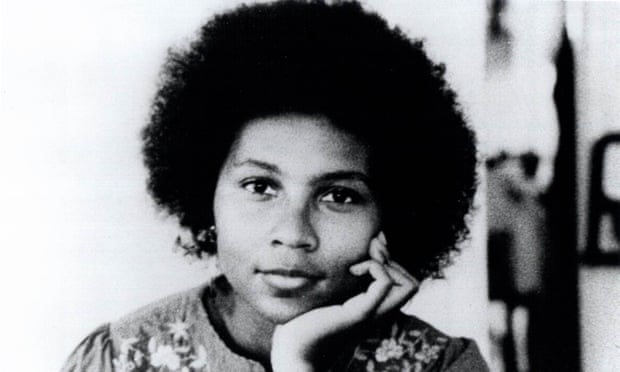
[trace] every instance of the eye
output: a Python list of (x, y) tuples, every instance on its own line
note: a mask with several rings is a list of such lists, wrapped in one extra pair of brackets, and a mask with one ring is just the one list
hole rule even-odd
[(344, 204), (358, 204), (362, 202), (362, 198), (359, 193), (351, 189), (346, 188), (342, 187), (337, 187), (329, 190), (321, 196), (321, 201), (329, 203)]
[(262, 179), (251, 179), (241, 183), (241, 186), (246, 190), (253, 194), (264, 196), (272, 197), (277, 195), (277, 193), (272, 182), (270, 180)]

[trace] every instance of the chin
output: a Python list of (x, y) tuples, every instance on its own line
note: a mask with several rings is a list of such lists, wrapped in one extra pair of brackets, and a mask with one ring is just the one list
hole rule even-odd
[(315, 304), (302, 302), (300, 303), (299, 298), (293, 299), (272, 298), (268, 301), (269, 303), (264, 306), (260, 306), (260, 311), (266, 319), (268, 319), (275, 324), (283, 324), (305, 313), (322, 306), (326, 305), (322, 303), (317, 303)]
[(267, 319), (276, 324), (283, 324), (297, 317), (317, 308), (327, 306), (341, 304), (354, 295), (358, 294), (363, 290), (364, 286), (360, 286), (354, 289), (340, 290), (338, 294), (333, 294), (330, 296), (324, 295), (320, 296), (314, 295), (310, 295), (295, 297), (270, 297), (264, 298), (257, 304), (256, 309)]

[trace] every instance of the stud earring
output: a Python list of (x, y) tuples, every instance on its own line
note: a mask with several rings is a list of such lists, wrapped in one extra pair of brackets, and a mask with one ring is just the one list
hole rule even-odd
[[(220, 269), (218, 264), (218, 260), (217, 251), (206, 255), (206, 280), (210, 285), (219, 277), (223, 275), (222, 271)], [(217, 231), (215, 225), (211, 225), (207, 231), (206, 229), (206, 240), (211, 246), (215, 248), (217, 243)]]
[(207, 231), (206, 234), (206, 238), (208, 242), (214, 245), (217, 243), (217, 234), (216, 227), (215, 225), (211, 225)]

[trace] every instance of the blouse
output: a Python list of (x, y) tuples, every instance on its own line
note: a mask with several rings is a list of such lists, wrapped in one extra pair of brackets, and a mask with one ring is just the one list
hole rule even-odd
[[(203, 305), (202, 296), (208, 287), (202, 286), (166, 298), (146, 306), (115, 322), (102, 325), (89, 334), (76, 348), (65, 363), (62, 372), (86, 371), (117, 372), (170, 372), (174, 371), (187, 372), (265, 372), (265, 368), (258, 362), (244, 357), (232, 351), (215, 331)], [(360, 341), (353, 353), (344, 353), (332, 371), (354, 372), (395, 371), (428, 372), (489, 371), (474, 341), (463, 338), (450, 338), (420, 319), (400, 313), (379, 323), (366, 339)]]

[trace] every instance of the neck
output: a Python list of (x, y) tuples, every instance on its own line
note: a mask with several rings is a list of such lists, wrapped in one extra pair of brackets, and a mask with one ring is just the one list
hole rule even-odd
[(259, 361), (267, 367), (270, 363), (271, 341), (275, 327), (274, 323), (264, 318), (244, 301), (238, 297), (234, 291), (222, 277), (223, 282), (216, 282), (212, 285), (213, 294), (204, 300), (205, 306), (215, 329), (221, 338), (231, 350), (245, 357)]

